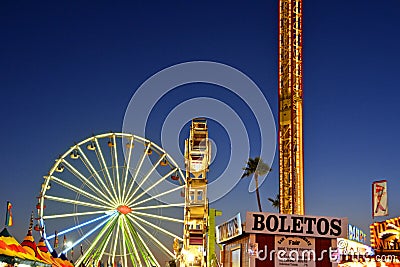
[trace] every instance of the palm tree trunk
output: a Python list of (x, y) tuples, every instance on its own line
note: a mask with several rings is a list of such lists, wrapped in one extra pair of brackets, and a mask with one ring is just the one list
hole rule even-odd
[(258, 207), (260, 212), (262, 212), (261, 202), (260, 197), (258, 185), (258, 175), (259, 174), (255, 173), (254, 178), (255, 178), (256, 188), (256, 192)]

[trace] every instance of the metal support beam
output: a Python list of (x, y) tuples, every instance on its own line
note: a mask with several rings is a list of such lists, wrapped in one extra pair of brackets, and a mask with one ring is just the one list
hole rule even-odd
[(279, 151), (280, 195), (280, 212), (288, 214), (304, 214), (304, 196), (303, 143), (303, 120), (302, 115), (303, 111), (302, 52), (302, 0), (280, 0), (279, 3)]

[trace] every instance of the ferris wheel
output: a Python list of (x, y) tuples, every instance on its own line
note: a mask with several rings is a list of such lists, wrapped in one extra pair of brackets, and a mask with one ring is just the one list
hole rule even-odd
[(125, 133), (108, 133), (90, 137), (74, 145), (58, 158), (44, 179), (37, 202), (38, 222), (34, 229), (39, 230), (50, 250), (67, 256), (75, 262), (75, 266), (159, 266), (174, 257), (173, 242), (182, 241), (184, 195), (185, 181), (183, 173), (174, 160), (160, 147), (145, 138)]

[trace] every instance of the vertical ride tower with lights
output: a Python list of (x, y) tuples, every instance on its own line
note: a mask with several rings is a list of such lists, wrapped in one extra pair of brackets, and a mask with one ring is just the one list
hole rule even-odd
[(304, 195), (303, 140), (303, 84), (302, 79), (303, 75), (302, 64), (302, 0), (279, 0), (279, 7), (279, 93), (279, 164), (280, 186), (280, 212), (287, 214), (304, 214)]
[(207, 123), (205, 119), (198, 118), (192, 120), (189, 139), (185, 139), (185, 156), (186, 178), (184, 221), (184, 227), (183, 246), (182, 253), (184, 266), (206, 266), (206, 257), (207, 238), (208, 209), (207, 190), (207, 174), (210, 162), (211, 149), (209, 144)]

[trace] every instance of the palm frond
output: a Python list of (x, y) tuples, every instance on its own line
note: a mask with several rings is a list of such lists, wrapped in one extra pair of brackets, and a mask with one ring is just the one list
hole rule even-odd
[(264, 162), (263, 161), (260, 157), (256, 157), (253, 159), (254, 158), (249, 158), (246, 164), (246, 167), (242, 168), (245, 172), (243, 173), (242, 178), (247, 177), (255, 173), (256, 173), (261, 176), (263, 176), (265, 175), (272, 170), (268, 164)]

